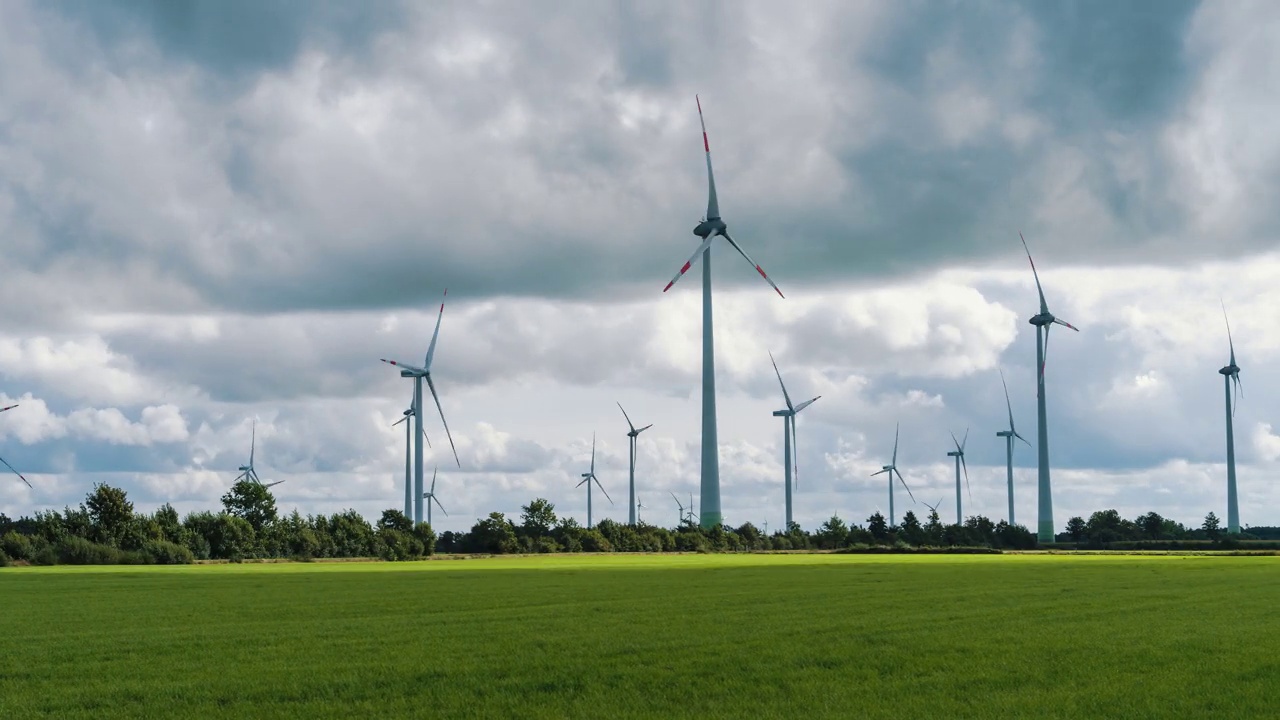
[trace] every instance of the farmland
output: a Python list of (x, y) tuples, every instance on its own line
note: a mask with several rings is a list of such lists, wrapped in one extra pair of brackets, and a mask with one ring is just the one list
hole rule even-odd
[(1271, 620), (1280, 590), (1280, 557), (1122, 556), (603, 555), (444, 560), (415, 563), (252, 564), (162, 567), (14, 568), (0, 569), (0, 717), (378, 717), (401, 716), (496, 717), (1104, 717), (1265, 716), (1276, 707), (1280, 624)]

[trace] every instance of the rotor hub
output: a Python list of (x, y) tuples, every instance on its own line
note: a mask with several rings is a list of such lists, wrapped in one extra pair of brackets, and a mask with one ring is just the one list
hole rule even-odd
[(1056, 318), (1050, 313), (1045, 312), (1037, 315), (1029, 319), (1029, 323), (1036, 326), (1047, 326), (1053, 323)]

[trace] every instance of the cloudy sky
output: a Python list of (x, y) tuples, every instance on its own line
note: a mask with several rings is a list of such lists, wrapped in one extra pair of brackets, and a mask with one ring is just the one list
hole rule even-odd
[[(793, 396), (823, 396), (800, 416), (797, 519), (810, 528), (835, 512), (856, 522), (888, 506), (883, 479), (867, 477), (886, 462), (900, 421), (899, 466), (920, 501), (954, 496), (950, 433), (969, 431), (970, 511), (1005, 518), (1002, 369), (1020, 432), (1035, 442), (1034, 285), (1017, 233), (1026, 233), (1053, 311), (1082, 330), (1054, 332), (1047, 363), (1056, 520), (1113, 506), (1129, 517), (1151, 509), (1195, 525), (1210, 509), (1225, 517), (1222, 297), (1230, 315), (1245, 392), (1236, 420), (1242, 523), (1280, 525), (1280, 425), (1268, 413), (1280, 404), (1280, 251), (1280, 138), (1273, 131), (1280, 80), (1280, 7), (1272, 3), (804, 2), (565, 2), (5, 1), (0, 8), (0, 404), (22, 403), (0, 417), (0, 454), (33, 482), (0, 479), (0, 510), (11, 517), (79, 502), (96, 481), (123, 485), (143, 510), (169, 501), (183, 511), (215, 506), (248, 455), (251, 421), (258, 419), (257, 467), (285, 510), (376, 513), (402, 504), (403, 434), (390, 426), (409, 402), (410, 384), (378, 358), (422, 361), (442, 292), (449, 290), (434, 373), (463, 467), (453, 465), (438, 415), (425, 417), (441, 470), (439, 529), (463, 530), (492, 509), (512, 513), (538, 495), (585, 520), (585, 496), (573, 487), (599, 432), (598, 475), (616, 503), (602, 515), (626, 519), (626, 426), (615, 401), (646, 425), (637, 465), (645, 516), (672, 525), (677, 512), (668, 492), (697, 492), (700, 437), (700, 281), (696, 273), (660, 292), (699, 241), (689, 232), (706, 210), (706, 180), (694, 95), (701, 94), (716, 164), (721, 211), (736, 237), (788, 295), (781, 300), (725, 245), (714, 250), (722, 486), (726, 521), (782, 524), (781, 394), (766, 353), (773, 351)], [(1015, 457), (1018, 520), (1035, 524), (1035, 451), (1021, 445)]]

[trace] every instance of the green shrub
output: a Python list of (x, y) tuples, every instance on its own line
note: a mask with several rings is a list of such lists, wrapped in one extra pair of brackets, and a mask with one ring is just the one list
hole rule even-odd
[(0, 567), (6, 567), (11, 564), (10, 559), (4, 552), (3, 550), (0, 550)]
[(31, 561), (35, 551), (31, 539), (14, 531), (11, 531), (0, 537), (0, 550), (13, 560)]
[(193, 564), (195, 559), (194, 555), (188, 547), (163, 540), (152, 540), (144, 543), (141, 553), (146, 559), (147, 564), (173, 565), (180, 564)]
[(115, 548), (99, 544), (77, 536), (67, 536), (56, 545), (56, 559), (58, 564), (75, 565), (99, 565), (122, 564), (124, 553)]

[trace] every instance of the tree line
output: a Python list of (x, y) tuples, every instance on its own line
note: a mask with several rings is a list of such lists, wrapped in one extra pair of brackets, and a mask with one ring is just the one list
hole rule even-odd
[[(851, 524), (834, 515), (810, 533), (796, 523), (768, 535), (751, 523), (702, 529), (691, 518), (670, 529), (642, 523), (633, 526), (606, 519), (587, 529), (573, 518), (557, 516), (553, 503), (539, 497), (523, 507), (517, 519), (496, 511), (478, 520), (469, 531), (435, 533), (427, 523), (415, 524), (399, 510), (388, 509), (373, 525), (353, 509), (330, 515), (279, 515), (271, 491), (257, 483), (242, 479), (223, 496), (220, 512), (194, 511), (183, 518), (167, 503), (151, 514), (136, 512), (124, 489), (97, 483), (78, 507), (44, 511), (14, 521), (0, 513), (0, 566), (16, 561), (32, 564), (178, 564), (204, 560), (359, 558), (413, 560), (439, 553), (680, 552), (725, 552), (939, 548), (1035, 549), (1037, 537), (1025, 527), (974, 515), (959, 524), (943, 524), (935, 510), (923, 521), (910, 511), (894, 527), (877, 511), (863, 524)], [(1251, 540), (1280, 540), (1280, 528), (1249, 528), (1249, 533), (1227, 537), (1213, 512), (1194, 530), (1152, 512), (1128, 521), (1113, 509), (1070, 519), (1056, 546), (1094, 548), (1206, 542), (1227, 547)]]

